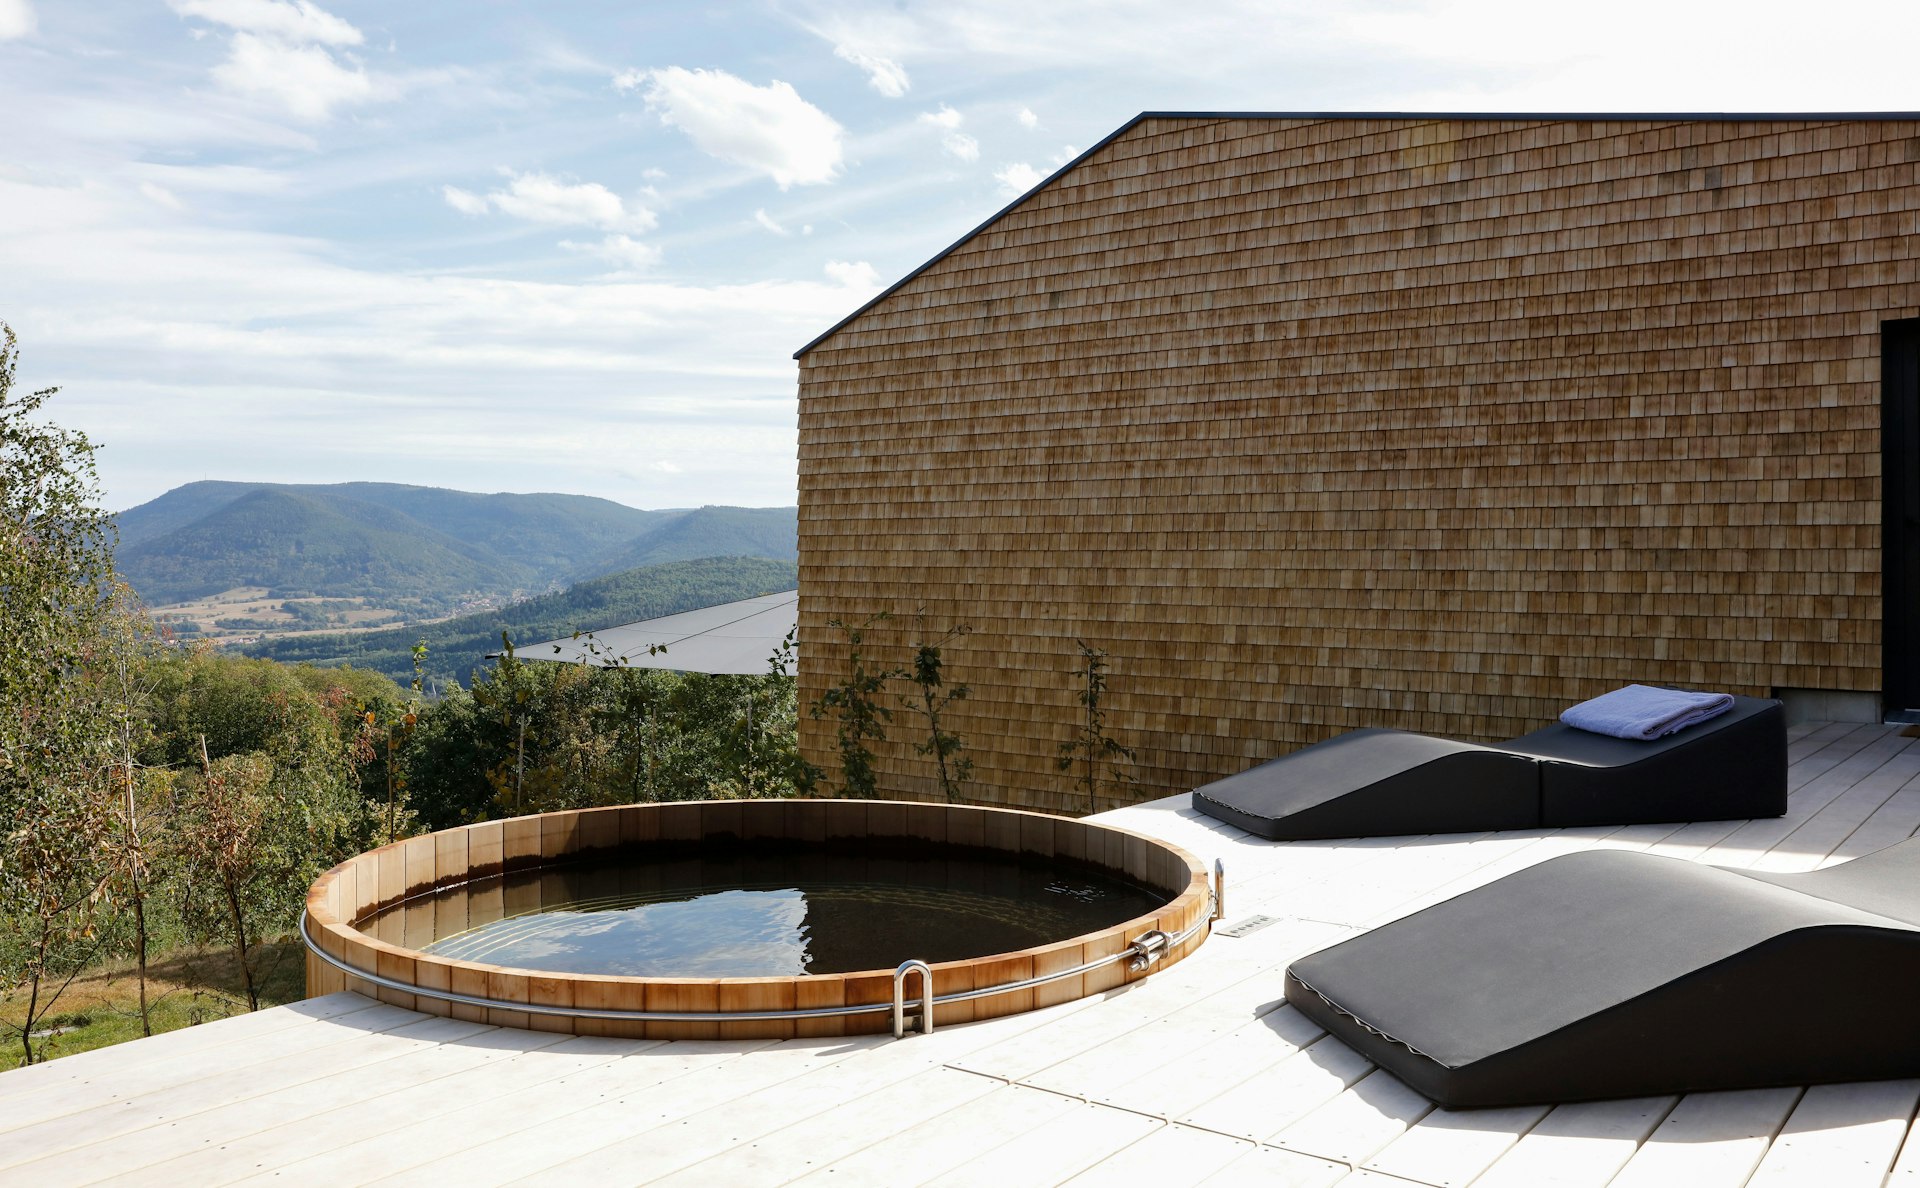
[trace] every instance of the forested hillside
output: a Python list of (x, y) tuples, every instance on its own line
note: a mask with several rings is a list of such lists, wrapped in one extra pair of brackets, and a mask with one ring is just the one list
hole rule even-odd
[(324, 500), (281, 490), (261, 489), (249, 493), (187, 525), (120, 551), (122, 572), (147, 601), (163, 605), (243, 586), (265, 586), (280, 596), (377, 597), (402, 590), (429, 604), (469, 591), (531, 584), (538, 577), (532, 567), (495, 556), (409, 518), (352, 500)]
[(579, 580), (667, 562), (719, 556), (748, 556), (797, 561), (797, 508), (749, 508), (708, 506), (680, 515), (654, 527), (610, 552), (600, 555), (574, 576)]
[(713, 508), (647, 511), (596, 498), (553, 494), (483, 494), (378, 482), (319, 485), (200, 482), (184, 486), (115, 517), (120, 536), (117, 559), (122, 574), (150, 605), (168, 605), (243, 587), (262, 588), (273, 598), (358, 598), (373, 606), (420, 616), (456, 609), (462, 599), (507, 597), (661, 562), (719, 556), (757, 556), (792, 560), (796, 555), (794, 508)]
[(797, 564), (754, 557), (712, 557), (643, 567), (580, 583), (560, 592), (437, 623), (361, 633), (290, 636), (262, 640), (243, 649), (250, 654), (288, 662), (354, 666), (383, 672), (403, 683), (412, 680), (412, 646), (423, 637), (429, 646), (425, 673), (443, 685), (453, 680), (468, 684), (474, 669), (485, 664), (485, 656), (500, 649), (503, 630), (517, 646), (793, 588), (797, 585)]

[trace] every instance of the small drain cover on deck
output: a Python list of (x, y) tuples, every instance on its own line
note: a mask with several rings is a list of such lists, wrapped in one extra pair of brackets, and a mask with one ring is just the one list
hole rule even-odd
[(1213, 929), (1213, 934), (1232, 937), (1243, 937), (1278, 922), (1276, 918), (1264, 915), (1254, 915), (1238, 921), (1231, 925)]

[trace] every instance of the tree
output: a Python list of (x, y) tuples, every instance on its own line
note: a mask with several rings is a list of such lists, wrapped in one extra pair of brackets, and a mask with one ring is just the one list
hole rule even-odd
[(113, 754), (104, 790), (113, 825), (108, 846), (115, 897), (131, 908), (142, 1034), (153, 1034), (148, 991), (148, 967), (151, 937), (147, 912), (152, 883), (154, 806), (146, 785), (147, 766), (139, 759), (153, 736), (148, 704), (155, 682), (152, 666), (156, 642), (153, 624), (120, 589), (125, 609), (111, 620), (103, 640), (101, 672), (109, 699)]
[(876, 623), (892, 618), (889, 612), (881, 612), (853, 626), (839, 619), (829, 620), (828, 626), (844, 633), (848, 646), (848, 667), (846, 680), (825, 690), (808, 709), (814, 719), (833, 715), (842, 777), (840, 796), (873, 800), (878, 795), (873, 753), (867, 743), (885, 741), (885, 727), (891, 720), (891, 711), (877, 700), (890, 680), (902, 674), (899, 670), (882, 668), (869, 671), (862, 649), (866, 631)]
[(101, 853), (102, 825), (94, 795), (113, 753), (109, 708), (96, 674), (103, 625), (114, 609), (112, 522), (101, 508), (93, 445), (84, 434), (39, 422), (38, 415), (57, 388), (16, 395), (17, 340), (11, 328), (0, 322), (0, 843), (0, 988), (25, 987), (29, 993), (20, 1038), (26, 1061), (34, 1060), (33, 1027), (100, 947), (95, 918), (108, 894), (110, 870)]
[(911, 695), (904, 699), (908, 708), (926, 719), (927, 741), (914, 744), (917, 754), (934, 757), (939, 786), (947, 802), (954, 803), (961, 799), (960, 790), (971, 777), (973, 760), (961, 755), (964, 745), (958, 736), (942, 729), (940, 715), (952, 703), (966, 698), (970, 691), (966, 683), (945, 685), (943, 675), (942, 646), (971, 632), (970, 626), (956, 625), (930, 641), (926, 635), (925, 615), (916, 615), (916, 641), (912, 644), (913, 664), (907, 675), (917, 688), (918, 700)]
[(417, 725), (419, 704), (422, 698), (424, 667), (428, 651), (426, 638), (421, 638), (411, 648), (412, 675), (407, 701), (399, 706), (374, 705), (362, 707), (362, 720), (370, 733), (378, 736), (382, 745), (379, 749), (385, 796), (384, 828), (381, 845), (401, 838), (402, 803), (406, 796), (407, 778), (398, 757)]
[(222, 757), (217, 763), (209, 757), (204, 736), (200, 740), (201, 769), (198, 780), (182, 780), (181, 827), (175, 835), (185, 864), (206, 874), (213, 892), (191, 900), (188, 915), (208, 937), (225, 930), (233, 948), (251, 1011), (260, 1005), (248, 951), (258, 929), (261, 894), (269, 867), (275, 864), (269, 833), (269, 788), (275, 771), (272, 760), (257, 752)]
[(787, 633), (768, 658), (769, 670), (764, 677), (745, 678), (744, 756), (741, 763), (747, 796), (786, 796), (811, 794), (823, 774), (802, 756), (798, 746), (797, 713), (797, 682), (794, 676), (797, 627)]
[(1057, 764), (1060, 771), (1071, 771), (1076, 763), (1084, 762), (1083, 773), (1074, 783), (1086, 793), (1089, 813), (1097, 811), (1097, 796), (1104, 783), (1129, 782), (1131, 775), (1113, 769), (1103, 780), (1102, 765), (1110, 767), (1118, 759), (1133, 760), (1135, 754), (1105, 733), (1105, 711), (1102, 705), (1107, 687), (1107, 652), (1075, 639), (1082, 659), (1075, 673), (1081, 684), (1077, 699), (1084, 708), (1084, 718), (1074, 738), (1060, 746)]
[(409, 806), (418, 813), (421, 828), (432, 831), (470, 824), (489, 818), (495, 793), (486, 776), (494, 758), (488, 744), (489, 723), (484, 719), (474, 695), (456, 684), (420, 709), (418, 721), (400, 758), (404, 766)]
[[(166, 851), (170, 897), (189, 936), (233, 950), (249, 1004), (258, 1000), (257, 942), (292, 930), (308, 887), (321, 871), (387, 837), (388, 806), (376, 764), (380, 740), (364, 719), (369, 704), (391, 717), (400, 693), (386, 676), (357, 670), (289, 666), (192, 647), (170, 649), (150, 665), (154, 685), (149, 701), (154, 734), (143, 762), (172, 769), (174, 793)], [(394, 834), (410, 832), (411, 814), (397, 805)]]

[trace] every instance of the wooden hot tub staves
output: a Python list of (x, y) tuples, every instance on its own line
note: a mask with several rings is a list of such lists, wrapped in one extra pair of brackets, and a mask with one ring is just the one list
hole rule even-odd
[[(590, 853), (684, 844), (865, 841), (896, 839), (905, 847), (946, 846), (1085, 862), (1165, 893), (1168, 901), (1154, 912), (1094, 933), (1024, 950), (931, 965), (936, 999), (1078, 971), (1021, 988), (937, 1003), (933, 1023), (942, 1026), (1035, 1009), (1109, 990), (1186, 957), (1205, 940), (1212, 899), (1206, 869), (1194, 856), (1169, 843), (1111, 826), (1023, 811), (923, 803), (847, 800), (756, 800), (646, 804), (561, 812), (489, 822), (407, 839), (352, 858), (322, 875), (309, 891), (306, 914), (308, 996), (352, 990), (397, 1006), (488, 1024), (580, 1034), (642, 1038), (778, 1038), (882, 1032), (892, 1027), (893, 969), (792, 977), (666, 978), (554, 973), (453, 960), (418, 950), (428, 939), (363, 930), (383, 910), (410, 899), (474, 880), (553, 865)], [(1156, 931), (1179, 941), (1141, 969), (1125, 958), (1134, 942)], [(754, 1013), (825, 1011), (869, 1005), (880, 1008), (859, 1013), (755, 1018)], [(680, 1017), (635, 1019), (633, 1012)], [(908, 1001), (919, 1001), (917, 979)]]

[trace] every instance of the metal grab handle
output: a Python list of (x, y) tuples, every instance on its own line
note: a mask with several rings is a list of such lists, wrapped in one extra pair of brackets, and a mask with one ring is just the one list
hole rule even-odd
[(930, 1033), (933, 1029), (934, 992), (931, 967), (923, 961), (911, 959), (899, 965), (893, 976), (893, 994), (892, 1011), (893, 1033), (896, 1039), (902, 1038), (905, 1032), (904, 1009), (904, 994), (905, 980), (910, 974), (918, 972), (922, 980), (921, 986), (922, 992), (920, 1022), (920, 1030), (923, 1034)]

